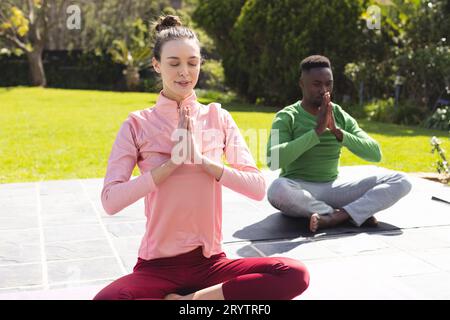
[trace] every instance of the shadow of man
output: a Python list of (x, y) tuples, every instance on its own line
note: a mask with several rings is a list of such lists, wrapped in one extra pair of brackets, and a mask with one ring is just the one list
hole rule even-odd
[[(316, 233), (309, 232), (309, 221), (305, 218), (293, 218), (285, 215), (280, 212), (276, 212), (268, 216), (262, 220), (247, 226), (235, 232), (232, 237), (244, 240), (255, 242), (283, 240), (302, 238), (297, 241), (289, 242), (279, 246), (281, 251), (277, 250), (277, 253), (289, 251), (303, 243), (310, 242), (312, 237), (316, 240), (320, 238), (324, 240), (329, 237), (340, 237), (356, 235), (360, 233), (384, 233), (391, 236), (403, 234), (401, 229), (397, 226), (380, 221), (377, 227), (356, 227), (350, 223), (346, 223), (334, 228), (324, 229)], [(248, 255), (248, 250), (244, 249), (243, 253)]]

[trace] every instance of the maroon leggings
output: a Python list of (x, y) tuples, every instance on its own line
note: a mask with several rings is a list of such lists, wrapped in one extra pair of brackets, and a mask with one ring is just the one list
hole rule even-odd
[(94, 300), (141, 299), (161, 299), (170, 293), (185, 295), (221, 283), (225, 299), (230, 300), (289, 300), (299, 295), (307, 289), (309, 282), (309, 274), (304, 264), (291, 258), (263, 257), (233, 259), (228, 259), (224, 252), (207, 258), (203, 256), (201, 246), (193, 251), (173, 257), (148, 260), (139, 259), (131, 274), (124, 276), (113, 282), (103, 289), (95, 296)]

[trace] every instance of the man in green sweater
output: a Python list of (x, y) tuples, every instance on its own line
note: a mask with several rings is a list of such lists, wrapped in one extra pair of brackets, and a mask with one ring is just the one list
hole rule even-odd
[(377, 226), (374, 214), (391, 206), (411, 191), (411, 185), (404, 173), (390, 172), (373, 174), (369, 172), (364, 177), (354, 177), (350, 180), (339, 177), (338, 170), (341, 148), (344, 146), (357, 156), (368, 161), (379, 162), (382, 156), (379, 144), (360, 128), (355, 120), (338, 105), (331, 102), (331, 94), (333, 87), (333, 76), (329, 59), (323, 56), (316, 55), (305, 58), (301, 63), (300, 85), (304, 99), (286, 107), (277, 113), (272, 125), (272, 132), (267, 145), (268, 166), (273, 170), (281, 169), (280, 176), (270, 186), (267, 194), (269, 202), (283, 213), (290, 216), (309, 218), (309, 228), (312, 233), (319, 229), (332, 227), (349, 220), (356, 226)]

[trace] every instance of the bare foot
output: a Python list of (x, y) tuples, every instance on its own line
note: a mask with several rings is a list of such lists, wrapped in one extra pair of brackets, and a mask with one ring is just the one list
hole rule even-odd
[(321, 215), (317, 213), (312, 214), (310, 219), (310, 223), (309, 227), (311, 232), (315, 232), (320, 229), (333, 227), (344, 222), (350, 218), (349, 214), (343, 209), (334, 209), (333, 213)]
[(377, 227), (378, 225), (378, 220), (373, 216), (369, 218), (360, 226), (365, 227)]
[(169, 294), (164, 297), (164, 300), (180, 300), (184, 297), (183, 296), (173, 293)]
[(331, 220), (329, 215), (321, 215), (317, 213), (315, 213), (311, 215), (309, 227), (310, 231), (314, 233), (315, 232), (319, 229), (326, 228), (330, 224), (330, 220)]

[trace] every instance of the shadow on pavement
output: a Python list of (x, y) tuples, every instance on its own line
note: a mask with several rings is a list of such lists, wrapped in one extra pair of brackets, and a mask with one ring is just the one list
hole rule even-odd
[(309, 231), (308, 227), (309, 223), (309, 220), (305, 218), (294, 218), (283, 215), (281, 212), (277, 212), (268, 216), (263, 220), (247, 226), (237, 231), (233, 235), (233, 237), (244, 240), (257, 241), (285, 239), (290, 239), (302, 237), (316, 237), (341, 235), (355, 233), (375, 233), (389, 231), (397, 231), (399, 236), (402, 232), (400, 228), (394, 225), (379, 221), (378, 227), (356, 227), (349, 223), (344, 224), (338, 227), (321, 230), (315, 234)]

